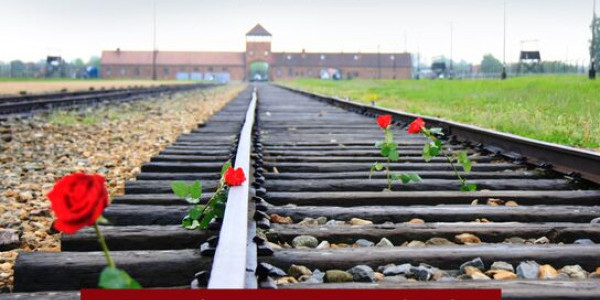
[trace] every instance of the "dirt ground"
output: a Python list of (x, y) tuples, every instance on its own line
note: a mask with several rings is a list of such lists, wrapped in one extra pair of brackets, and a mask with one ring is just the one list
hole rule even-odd
[(88, 90), (92, 87), (95, 89), (100, 89), (104, 87), (105, 89), (116, 88), (121, 88), (129, 86), (151, 86), (163, 84), (189, 84), (189, 81), (163, 81), (141, 80), (76, 80), (54, 81), (33, 80), (29, 81), (0, 81), (0, 95), (11, 95), (18, 94), (23, 91), (32, 94), (52, 92), (56, 92), (66, 88), (69, 91)]

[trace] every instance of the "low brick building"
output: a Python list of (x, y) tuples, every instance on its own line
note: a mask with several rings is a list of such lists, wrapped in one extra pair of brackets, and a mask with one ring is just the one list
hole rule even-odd
[(372, 78), (403, 79), (410, 78), (412, 74), (412, 61), (410, 53), (332, 53), (287, 52), (271, 53), (271, 34), (259, 24), (246, 33), (246, 47), (245, 52), (211, 52), (189, 51), (123, 51), (119, 49), (111, 51), (102, 51), (102, 66), (101, 77), (106, 78), (144, 78), (171, 79), (199, 79), (223, 81), (256, 80), (269, 80), (288, 79), (298, 77), (329, 78)]

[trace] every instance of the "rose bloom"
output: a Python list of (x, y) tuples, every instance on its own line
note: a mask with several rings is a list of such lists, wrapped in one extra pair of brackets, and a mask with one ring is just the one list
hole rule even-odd
[(245, 182), (246, 178), (244, 172), (242, 168), (238, 168), (234, 169), (233, 167), (229, 167), (225, 172), (223, 176), (224, 176), (225, 182), (228, 186), (238, 186)]
[(392, 119), (392, 116), (390, 115), (379, 115), (376, 120), (379, 127), (383, 129), (387, 129), (391, 123)]
[(95, 223), (109, 203), (105, 177), (98, 175), (90, 175), (83, 173), (75, 173), (70, 175), (65, 176), (57, 182), (47, 196), (50, 200), (52, 209), (57, 217), (54, 226), (57, 230), (71, 235), (83, 227), (92, 225)]
[(411, 134), (415, 134), (420, 133), (422, 128), (425, 126), (425, 122), (420, 118), (418, 118), (412, 122), (409, 126), (408, 129), (408, 133)]

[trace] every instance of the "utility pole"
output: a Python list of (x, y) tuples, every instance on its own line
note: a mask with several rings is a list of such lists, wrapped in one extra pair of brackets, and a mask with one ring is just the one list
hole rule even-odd
[(504, 80), (507, 78), (506, 63), (506, 1), (504, 1), (504, 6), (503, 25), (503, 67), (501, 75), (501, 79)]
[(154, 0), (153, 3), (153, 45), (152, 66), (152, 80), (157, 80), (157, 74), (156, 70), (157, 60), (157, 55), (156, 34), (156, 29), (157, 25), (156, 16), (156, 0)]
[(597, 39), (596, 35), (597, 27), (596, 4), (596, 0), (593, 0), (593, 19), (591, 27), (592, 31), (592, 39), (590, 49), (590, 67), (588, 75), (589, 79), (594, 80), (596, 77), (596, 66), (597, 44)]

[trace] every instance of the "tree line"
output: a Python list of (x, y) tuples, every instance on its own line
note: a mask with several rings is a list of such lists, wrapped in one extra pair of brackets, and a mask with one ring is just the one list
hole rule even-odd
[(15, 60), (8, 62), (0, 61), (0, 77), (19, 78), (33, 78), (54, 77), (77, 78), (83, 78), (87, 76), (87, 67), (93, 67), (100, 70), (101, 64), (101, 58), (93, 55), (86, 63), (82, 58), (77, 58), (71, 61), (62, 61), (55, 65), (51, 66), (48, 65), (46, 60), (40, 60), (36, 62), (25, 62), (21, 60)]

